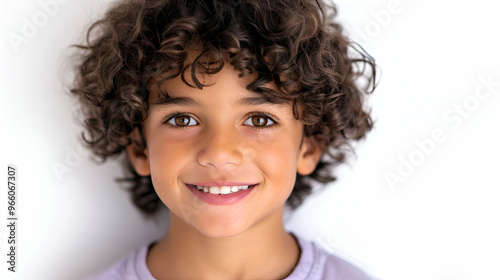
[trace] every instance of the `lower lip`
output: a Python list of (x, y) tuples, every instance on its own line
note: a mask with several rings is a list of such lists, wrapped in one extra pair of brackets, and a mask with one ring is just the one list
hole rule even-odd
[(229, 205), (235, 203), (239, 201), (248, 195), (257, 186), (255, 185), (245, 190), (241, 190), (237, 192), (228, 194), (221, 195), (217, 194), (207, 193), (203, 191), (198, 191), (195, 186), (191, 185), (186, 185), (197, 197), (206, 202), (213, 205)]

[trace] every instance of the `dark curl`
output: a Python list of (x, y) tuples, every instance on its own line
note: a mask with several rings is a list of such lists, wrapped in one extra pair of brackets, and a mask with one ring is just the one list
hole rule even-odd
[[(325, 183), (335, 180), (330, 168), (345, 161), (347, 152), (352, 151), (351, 142), (362, 139), (373, 126), (369, 110), (364, 108), (364, 97), (375, 89), (375, 64), (372, 58), (343, 35), (341, 25), (333, 20), (337, 13), (336, 8), (314, 0), (154, 0), (128, 0), (114, 3), (103, 18), (90, 26), (84, 45), (72, 45), (80, 51), (77, 62), (75, 84), (70, 91), (79, 98), (84, 116), (86, 133), (82, 133), (82, 137), (94, 154), (104, 162), (108, 157), (120, 155), (131, 142), (131, 132), (137, 128), (141, 131), (141, 123), (147, 118), (148, 82), (152, 77), (166, 77), (156, 83), (179, 76), (190, 75), (195, 87), (205, 87), (197, 78), (197, 74), (213, 74), (218, 72), (226, 62), (231, 64), (241, 77), (257, 77), (246, 87), (273, 100), (279, 99), (294, 102), (294, 116), (304, 122), (305, 135), (315, 137), (325, 148), (324, 156), (311, 175), (303, 176), (298, 174), (294, 189), (287, 202), (293, 208), (297, 207), (311, 190), (311, 179)], [(132, 177), (124, 180), (132, 183), (130, 190), (134, 202), (144, 213), (153, 214), (161, 203), (154, 190), (150, 176), (142, 177), (136, 173), (127, 160)], [(191, 64), (186, 64), (187, 54), (194, 47), (201, 51)], [(264, 85), (274, 82), (279, 90), (275, 92)]]

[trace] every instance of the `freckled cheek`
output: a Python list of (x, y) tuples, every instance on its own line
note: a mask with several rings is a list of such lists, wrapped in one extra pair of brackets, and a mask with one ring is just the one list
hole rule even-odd
[(177, 183), (177, 177), (182, 169), (187, 164), (190, 157), (189, 155), (192, 150), (193, 145), (192, 132), (186, 130), (184, 134), (163, 130), (164, 131), (159, 130), (157, 133), (149, 138), (148, 148), (150, 156), (151, 173), (153, 180), (157, 181), (155, 185), (164, 188)]
[(261, 145), (267, 145), (276, 141), (279, 140), (280, 136), (279, 138), (280, 133), (275, 130), (271, 129), (258, 129), (245, 127), (239, 130), (239, 134), (244, 138), (242, 139), (248, 140), (256, 144)]
[(264, 173), (267, 178), (273, 186), (278, 186), (287, 189), (292, 189), (296, 174), (296, 166), (298, 151), (291, 141), (283, 136), (281, 137), (273, 137), (272, 141), (256, 141), (252, 149), (255, 151), (255, 162)]
[(154, 135), (148, 135), (151, 143), (150, 148), (152, 152), (163, 153), (171, 153), (176, 151), (180, 149), (188, 149), (192, 142), (196, 140), (195, 138), (198, 132), (198, 129), (178, 129), (168, 128), (164, 126), (157, 127)]

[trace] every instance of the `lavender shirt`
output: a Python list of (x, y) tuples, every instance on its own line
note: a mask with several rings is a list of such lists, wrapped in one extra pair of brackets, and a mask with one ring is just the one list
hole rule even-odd
[[(294, 235), (298, 241), (301, 248), (301, 254), (297, 265), (289, 276), (283, 280), (321, 280), (325, 279), (332, 280), (376, 280), (364, 272), (348, 262), (336, 256), (329, 254), (321, 249), (315, 244), (305, 240), (296, 235)], [(151, 274), (146, 264), (146, 259), (149, 248), (153, 244), (145, 244), (142, 247), (123, 258), (107, 270), (94, 276), (84, 280), (152, 280), (156, 279)]]

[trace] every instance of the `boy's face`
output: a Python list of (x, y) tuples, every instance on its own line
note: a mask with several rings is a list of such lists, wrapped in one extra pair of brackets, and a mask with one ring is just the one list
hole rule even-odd
[[(293, 188), (297, 172), (303, 175), (311, 174), (323, 153), (316, 142), (309, 138), (303, 138), (303, 124), (293, 116), (291, 103), (273, 104), (265, 101), (261, 95), (247, 90), (246, 86), (250, 80), (238, 78), (237, 73), (228, 62), (218, 74), (198, 78), (205, 84), (211, 84), (202, 90), (187, 86), (179, 77), (166, 81), (162, 86), (170, 96), (170, 100), (161, 104), (154, 86), (150, 91), (148, 119), (143, 123), (143, 130), (147, 148), (141, 152), (134, 144), (127, 147), (127, 153), (137, 172), (143, 176), (151, 174), (153, 184), (156, 192), (165, 205), (181, 220), (206, 236), (215, 237), (234, 236), (244, 232), (260, 222), (281, 219), (281, 211)], [(214, 204), (197, 195), (195, 185), (206, 186), (251, 185), (245, 196), (223, 205)], [(190, 78), (186, 75), (188, 82), (193, 84)]]

